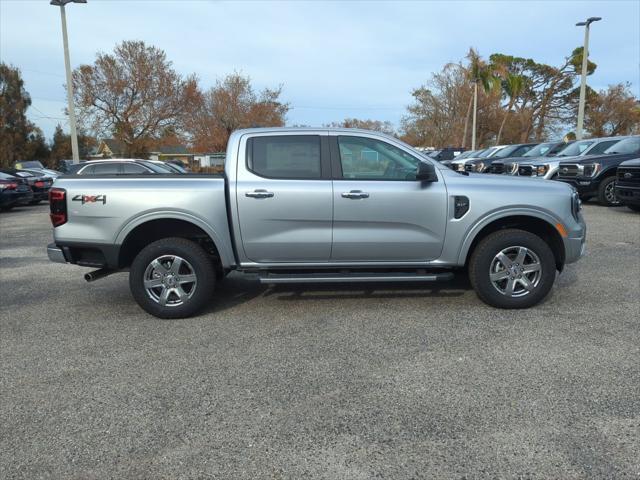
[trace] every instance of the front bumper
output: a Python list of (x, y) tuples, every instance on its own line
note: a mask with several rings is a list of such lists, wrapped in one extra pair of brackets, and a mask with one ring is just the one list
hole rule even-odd
[(598, 193), (599, 180), (588, 177), (578, 177), (574, 178), (560, 177), (556, 179), (568, 184), (574, 187), (580, 196), (582, 198), (594, 196)]
[(567, 237), (563, 238), (565, 250), (565, 264), (573, 263), (579, 260), (586, 252), (586, 242), (587, 226), (581, 211), (578, 219), (567, 233)]
[(640, 206), (640, 187), (636, 187), (624, 186), (618, 184), (615, 189), (616, 195), (618, 199), (622, 203), (626, 205), (635, 205)]

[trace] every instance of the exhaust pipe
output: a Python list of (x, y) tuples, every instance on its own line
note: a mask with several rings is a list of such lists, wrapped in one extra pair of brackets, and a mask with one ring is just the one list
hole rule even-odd
[(117, 271), (107, 268), (102, 268), (85, 274), (84, 279), (88, 282), (92, 282), (100, 279), (110, 275)]

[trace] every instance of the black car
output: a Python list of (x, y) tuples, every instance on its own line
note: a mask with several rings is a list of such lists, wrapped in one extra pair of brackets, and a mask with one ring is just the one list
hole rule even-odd
[(611, 146), (601, 155), (590, 156), (580, 161), (561, 162), (559, 166), (559, 174), (557, 180), (570, 184), (576, 189), (583, 200), (596, 197), (600, 204), (607, 206), (613, 206), (621, 204), (616, 195), (615, 188), (617, 168), (625, 161), (637, 158), (640, 154), (640, 136), (632, 136), (624, 139)]
[(34, 205), (44, 200), (47, 200), (49, 191), (53, 183), (53, 178), (41, 172), (12, 169), (3, 169), (1, 172), (24, 180), (33, 192), (33, 197), (30, 204)]
[(635, 211), (640, 212), (640, 157), (622, 162), (617, 169), (615, 188), (616, 197), (620, 202)]
[(522, 144), (510, 145), (500, 149), (493, 155), (491, 157), (473, 160), (465, 163), (464, 169), (469, 172), (490, 173), (492, 163), (498, 161), (503, 161), (507, 158), (516, 158), (522, 156), (536, 146), (536, 143), (529, 143), (527, 144)]
[(520, 157), (509, 157), (492, 162), (489, 171), (490, 173), (501, 174), (506, 172), (511, 174), (514, 168), (512, 164), (521, 162), (532, 163), (551, 157), (555, 157), (557, 153), (573, 142), (555, 141), (557, 142), (549, 142), (541, 143), (532, 148)]
[(6, 173), (0, 172), (0, 210), (4, 211), (9, 210), (15, 206), (29, 204), (33, 199), (33, 193), (25, 180)]
[(433, 151), (429, 153), (429, 157), (441, 162), (456, 159), (461, 153), (465, 152), (465, 148), (459, 147), (460, 148), (452, 147), (447, 147), (442, 149)]

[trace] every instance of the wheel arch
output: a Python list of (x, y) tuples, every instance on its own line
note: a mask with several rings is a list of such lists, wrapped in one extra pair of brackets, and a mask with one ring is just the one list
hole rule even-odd
[(234, 263), (224, 248), (224, 244), (216, 232), (208, 225), (196, 217), (175, 212), (164, 212), (160, 214), (147, 215), (137, 218), (128, 223), (118, 234), (115, 243), (120, 245), (118, 259), (120, 268), (129, 266), (137, 253), (147, 245), (159, 239), (171, 237), (179, 237), (197, 241), (216, 259), (220, 269), (228, 270)]
[(554, 255), (556, 263), (556, 268), (561, 272), (564, 266), (566, 255), (564, 243), (561, 235), (555, 226), (559, 222), (552, 217), (541, 212), (510, 212), (498, 217), (493, 217), (477, 224), (467, 236), (463, 245), (460, 255), (460, 263), (466, 266), (475, 248), (482, 239), (497, 231), (509, 228), (515, 228), (530, 232), (542, 238), (550, 247)]

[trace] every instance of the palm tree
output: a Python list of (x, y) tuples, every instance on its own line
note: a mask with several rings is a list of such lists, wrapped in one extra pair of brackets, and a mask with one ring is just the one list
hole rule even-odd
[[(480, 84), (483, 90), (486, 94), (496, 89), (499, 84), (499, 79), (495, 76), (491, 66), (482, 60), (477, 51), (471, 48), (467, 56), (469, 60), (468, 77), (473, 86), (473, 95), (470, 100), (473, 104), (472, 131), (472, 142), (471, 149), (476, 150), (476, 129), (477, 109), (478, 85)], [(464, 136), (466, 140), (466, 135), (468, 120), (468, 113), (465, 122)]]
[(508, 116), (512, 109), (517, 99), (523, 91), (525, 86), (525, 78), (521, 75), (507, 73), (502, 83), (502, 88), (504, 92), (509, 99), (506, 112), (505, 113), (497, 135), (496, 144), (500, 144), (501, 135)]

